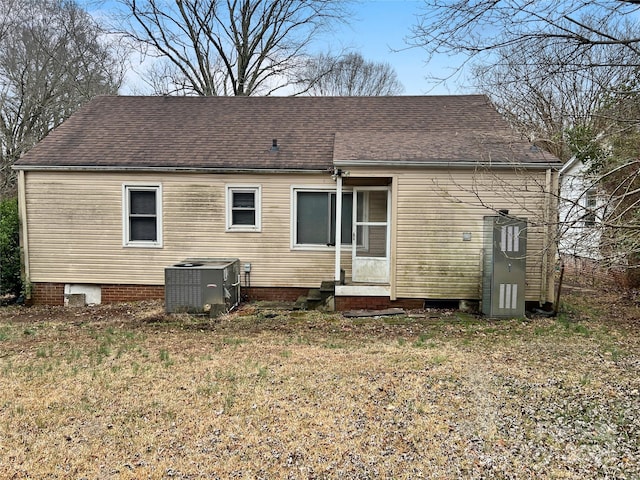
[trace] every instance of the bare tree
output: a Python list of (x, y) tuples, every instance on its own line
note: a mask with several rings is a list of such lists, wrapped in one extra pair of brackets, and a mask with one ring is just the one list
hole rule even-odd
[(640, 57), (640, 37), (633, 14), (640, 8), (632, 3), (616, 0), (600, 0), (588, 2), (577, 0), (554, 1), (548, 0), (483, 0), (479, 1), (463, 0), (425, 0), (425, 13), (412, 30), (411, 43), (422, 46), (431, 54), (442, 53), (462, 53), (472, 57), (484, 56), (504, 47), (516, 48), (523, 52), (534, 52), (542, 41), (546, 44), (554, 43), (562, 49), (560, 64), (566, 69), (573, 68), (579, 69), (594, 66), (587, 61), (586, 52), (597, 46), (622, 46)]
[(106, 44), (101, 31), (89, 15), (72, 0), (0, 0), (0, 24), (5, 35), (0, 39), (0, 196), (11, 195), (15, 188), (15, 179), (10, 167), (19, 157), (84, 103), (96, 95), (116, 93), (122, 77), (122, 67), (112, 49)]
[(123, 23), (125, 33), (149, 54), (163, 60), (152, 75), (152, 86), (157, 93), (211, 96), (218, 95), (238, 95), (269, 94), (289, 84), (288, 75), (298, 68), (301, 56), (312, 41), (333, 22), (345, 19), (345, 2), (340, 0), (178, 0), (174, 2), (163, 0), (119, 0), (126, 8), (126, 19)]
[(575, 152), (567, 135), (567, 131), (577, 128), (584, 132), (585, 126), (596, 132), (600, 122), (598, 116), (607, 95), (635, 75), (636, 70), (626, 66), (637, 60), (634, 52), (622, 46), (595, 47), (583, 53), (583, 63), (593, 65), (588, 68), (575, 69), (562, 63), (563, 48), (555, 42), (542, 39), (537, 42), (537, 48), (530, 51), (511, 46), (498, 49), (494, 52), (491, 63), (480, 63), (475, 65), (472, 71), (476, 89), (488, 95), (496, 106), (517, 130), (523, 134), (531, 141), (563, 160), (568, 160)]
[(400, 95), (404, 91), (404, 87), (399, 80), (395, 71), (388, 63), (367, 61), (358, 53), (349, 53), (342, 56), (333, 56), (329, 54), (323, 54), (310, 58), (304, 67), (302, 75), (302, 83), (306, 84), (305, 90), (312, 95), (331, 96), (373, 96)]
[(488, 94), (511, 123), (530, 139), (564, 160), (574, 157), (584, 161), (587, 167), (577, 182), (582, 190), (557, 200), (568, 213), (560, 224), (554, 226), (561, 236), (570, 230), (581, 232), (570, 239), (584, 243), (576, 250), (583, 251), (595, 245), (596, 257), (602, 264), (626, 267), (630, 275), (640, 270), (640, 218), (640, 170), (637, 142), (640, 130), (640, 99), (636, 79), (640, 61), (640, 27), (637, 22), (638, 6), (631, 2), (608, 0), (585, 2), (578, 0), (550, 1), (508, 0), (456, 1), (425, 0), (425, 14), (413, 30), (412, 42), (425, 48), (430, 56), (441, 53), (463, 54), (473, 67), (476, 87)]
[(575, 126), (593, 124), (593, 112), (598, 109), (602, 98), (635, 77), (640, 65), (640, 27), (635, 20), (639, 7), (629, 2), (614, 0), (600, 0), (593, 2), (578, 0), (549, 1), (507, 0), (456, 1), (425, 0), (425, 13), (413, 28), (412, 43), (424, 47), (428, 54), (463, 54), (472, 65), (475, 87), (488, 95), (498, 107), (520, 131), (563, 160), (571, 153), (564, 141), (564, 131)]
[(18, 8), (18, 0), (2, 0), (0, 3), (3, 13), (0, 17), (0, 43), (7, 36), (8, 32), (11, 27), (15, 22)]
[(633, 81), (609, 96), (599, 114), (603, 127), (598, 143), (604, 146), (605, 153), (589, 163), (588, 175), (593, 179), (594, 186), (603, 198), (601, 210), (596, 211), (601, 238), (600, 248), (604, 258), (620, 259), (627, 268), (626, 273), (628, 285), (636, 287), (640, 285), (640, 152), (638, 148), (640, 141), (640, 97), (637, 86), (637, 81)]

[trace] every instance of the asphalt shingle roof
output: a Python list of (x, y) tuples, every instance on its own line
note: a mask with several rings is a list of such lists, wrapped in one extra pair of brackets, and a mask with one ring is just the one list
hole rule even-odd
[[(493, 164), (516, 163), (525, 165), (556, 164), (557, 160), (549, 154), (531, 148), (530, 144), (516, 135), (483, 95), (452, 96), (332, 97), (146, 97), (111, 96), (97, 97), (79, 110), (16, 163), (16, 168), (70, 167), (224, 169), (284, 169), (325, 170), (331, 168), (333, 161), (346, 162), (370, 161), (426, 163), (489, 162)], [(277, 139), (278, 152), (271, 151), (273, 139)]]

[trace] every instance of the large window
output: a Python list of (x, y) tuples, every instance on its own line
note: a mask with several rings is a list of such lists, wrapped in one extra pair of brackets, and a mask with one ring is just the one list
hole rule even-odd
[[(302, 189), (293, 189), (294, 211), (294, 237), (293, 242), (294, 246), (335, 246), (336, 236), (336, 191), (329, 191)], [(351, 192), (343, 192), (341, 227), (341, 243), (346, 246), (351, 244), (353, 196)]]
[(124, 246), (158, 247), (162, 246), (161, 185), (123, 185), (123, 242)]
[(261, 227), (261, 214), (260, 210), (261, 198), (261, 190), (260, 186), (226, 186), (227, 200), (226, 228), (230, 231), (260, 231)]

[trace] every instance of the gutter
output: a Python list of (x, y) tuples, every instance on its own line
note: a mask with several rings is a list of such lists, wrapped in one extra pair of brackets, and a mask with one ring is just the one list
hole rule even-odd
[(415, 168), (417, 167), (428, 168), (466, 169), (479, 167), (497, 169), (511, 169), (515, 168), (544, 170), (549, 169), (560, 169), (563, 165), (558, 162), (532, 163), (498, 163), (471, 161), (445, 162), (433, 161), (424, 162), (422, 161), (399, 161), (377, 160), (334, 160), (333, 164), (338, 167), (396, 167)]
[(22, 274), (23, 288), (28, 298), (30, 298), (30, 290), (29, 286), (30, 282), (30, 267), (29, 244), (26, 196), (26, 191), (25, 172), (21, 170), (18, 174), (18, 206), (20, 226), (19, 233), (19, 241), (22, 252)]
[(334, 160), (332, 165), (328, 165), (326, 169), (265, 168), (209, 167), (164, 167), (152, 166), (148, 167), (130, 166), (62, 165), (49, 166), (45, 165), (13, 165), (12, 169), (19, 171), (61, 171), (65, 172), (78, 171), (139, 172), (173, 172), (196, 173), (233, 174), (235, 173), (250, 174), (326, 174), (332, 171), (332, 167), (375, 167), (430, 168), (466, 169), (479, 167), (497, 169), (510, 169), (517, 168), (543, 170), (551, 168), (559, 170), (563, 165), (559, 162), (531, 163), (501, 163), (481, 162), (469, 160), (452, 162), (438, 161), (400, 161), (378, 160)]
[(103, 172), (142, 172), (183, 173), (209, 173), (230, 174), (234, 173), (271, 174), (279, 173), (292, 174), (326, 174), (330, 172), (330, 168), (324, 169), (302, 169), (250, 168), (239, 168), (173, 167), (137, 167), (115, 166), (63, 166), (27, 165), (15, 165), (11, 168), (17, 171), (48, 171), (71, 172), (94, 172), (98, 171)]
[(579, 161), (578, 157), (574, 155), (564, 164), (560, 170), (560, 175), (565, 175), (568, 170), (569, 170), (575, 166)]

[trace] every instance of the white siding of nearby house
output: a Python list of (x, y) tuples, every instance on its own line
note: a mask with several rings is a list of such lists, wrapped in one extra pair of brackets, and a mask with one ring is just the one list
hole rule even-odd
[[(603, 202), (598, 196), (592, 180), (588, 175), (586, 166), (581, 162), (574, 159), (564, 166), (560, 173), (559, 230), (559, 252), (564, 255), (568, 255), (596, 260), (601, 259), (599, 249), (601, 233), (599, 227), (599, 221), (597, 216), (589, 218), (588, 214), (590, 209), (595, 213), (602, 210)], [(589, 204), (595, 200), (595, 205)]]
[[(29, 281), (36, 282), (163, 285), (164, 267), (189, 257), (237, 257), (244, 263), (251, 263), (251, 287), (317, 287), (321, 281), (334, 278), (334, 253), (331, 247), (314, 251), (291, 249), (291, 227), (292, 186), (336, 187), (330, 175), (239, 175), (168, 173), (42, 172), (30, 171), (25, 174), (27, 230), (29, 253)], [(553, 207), (540, 188), (552, 188), (546, 172), (524, 173), (503, 170), (493, 175), (461, 170), (404, 170), (378, 171), (374, 175), (392, 178), (395, 189), (392, 193), (391, 288), (396, 298), (476, 299), (481, 297), (483, 216), (497, 214), (487, 204), (541, 225), (528, 230), (527, 300), (550, 300), (552, 290), (550, 257), (554, 256), (545, 224)], [(160, 248), (123, 247), (122, 188), (127, 183), (162, 185), (163, 242)], [(260, 186), (262, 222), (260, 231), (226, 231), (225, 185)], [(342, 266), (350, 276), (350, 248), (342, 253)], [(350, 173), (351, 177), (370, 176), (372, 171), (354, 168)], [(462, 240), (469, 233), (470, 241)]]

